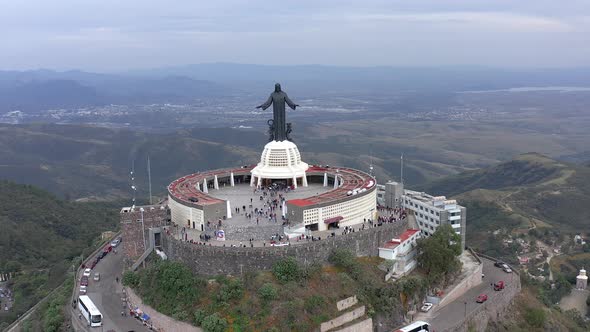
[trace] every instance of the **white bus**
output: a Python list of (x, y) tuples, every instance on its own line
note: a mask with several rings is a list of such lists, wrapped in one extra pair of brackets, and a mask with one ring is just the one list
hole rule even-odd
[(97, 327), (102, 325), (102, 315), (95, 305), (87, 295), (80, 295), (78, 301), (78, 308), (82, 316), (87, 320), (88, 324), (92, 327)]
[(396, 332), (432, 332), (431, 328), (429, 323), (422, 321), (416, 321), (416, 322), (401, 328), (395, 331)]

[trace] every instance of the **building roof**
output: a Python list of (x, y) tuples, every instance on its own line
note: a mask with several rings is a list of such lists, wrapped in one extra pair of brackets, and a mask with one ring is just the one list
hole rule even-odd
[(385, 243), (382, 248), (388, 249), (392, 249), (396, 248), (396, 247), (409, 239), (415, 234), (420, 231), (417, 229), (408, 229), (403, 233), (401, 234), (399, 238), (395, 238)]
[[(356, 169), (341, 167), (324, 167), (311, 165), (305, 173), (308, 176), (323, 176), (325, 172), (332, 177), (337, 175), (339, 179), (339, 187), (321, 194), (308, 197), (304, 199), (298, 199), (288, 200), (286, 204), (304, 207), (339, 200), (356, 194), (361, 195), (375, 189), (375, 180), (371, 175)], [(196, 188), (202, 188), (204, 178), (210, 184), (216, 175), (219, 178), (228, 177), (232, 172), (235, 176), (244, 175), (250, 175), (255, 165), (206, 171), (187, 175), (173, 181), (168, 187), (168, 192), (171, 198), (185, 205), (194, 206), (198, 207), (207, 205), (223, 203), (224, 200), (214, 197), (214, 193), (210, 194), (204, 192)]]
[(401, 234), (400, 239), (402, 243), (409, 239), (411, 236), (420, 231), (417, 229), (408, 229), (403, 233)]
[(288, 201), (291, 204), (301, 207), (311, 205), (314, 203), (306, 199), (293, 199)]

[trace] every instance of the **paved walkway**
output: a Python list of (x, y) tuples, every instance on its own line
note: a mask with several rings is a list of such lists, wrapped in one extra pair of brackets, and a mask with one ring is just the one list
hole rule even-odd
[(160, 328), (160, 331), (189, 332), (202, 332), (203, 330), (197, 327), (191, 325), (187, 323), (175, 320), (168, 316), (164, 315), (147, 305), (143, 304), (143, 302), (133, 291), (126, 287), (126, 291), (129, 299), (129, 302), (135, 306), (139, 306), (143, 312), (147, 314), (151, 317), (151, 321), (153, 321), (156, 328)]

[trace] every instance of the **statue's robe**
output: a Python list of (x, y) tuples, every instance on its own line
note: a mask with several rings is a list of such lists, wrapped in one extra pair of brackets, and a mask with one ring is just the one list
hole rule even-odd
[(296, 110), (296, 104), (290, 100), (286, 93), (282, 91), (273, 91), (267, 101), (259, 106), (265, 111), (272, 103), (273, 107), (273, 112), (274, 140), (279, 141), (283, 141), (287, 139), (286, 128), (286, 121), (285, 102), (291, 109)]

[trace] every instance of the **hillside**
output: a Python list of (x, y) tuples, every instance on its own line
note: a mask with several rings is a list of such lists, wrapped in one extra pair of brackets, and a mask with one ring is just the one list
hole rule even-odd
[[(150, 155), (154, 194), (163, 194), (166, 185), (179, 176), (198, 171), (254, 162), (258, 156), (258, 152), (247, 147), (249, 141), (265, 142), (265, 138), (262, 134), (252, 133), (241, 134), (236, 131), (217, 129), (212, 133), (208, 130), (182, 131), (170, 134), (157, 134), (83, 126), (55, 125), (33, 125), (17, 126), (5, 125), (0, 127), (0, 134), (4, 139), (0, 141), (0, 178), (38, 186), (67, 199), (89, 198), (114, 199), (130, 197), (130, 185), (129, 174), (134, 160), (136, 173), (136, 181), (139, 197), (147, 197), (147, 156)], [(207, 136), (223, 140), (220, 142), (207, 141)], [(201, 139), (199, 135), (206, 137)]]
[[(66, 199), (103, 200), (130, 198), (129, 172), (134, 160), (138, 197), (147, 199), (147, 155), (151, 156), (152, 186), (154, 195), (165, 194), (165, 187), (175, 178), (197, 171), (256, 163), (268, 136), (258, 131), (224, 128), (197, 128), (180, 130), (168, 133), (158, 133), (104, 128), (81, 125), (30, 124), (26, 125), (0, 125), (0, 134), (4, 139), (0, 141), (0, 178), (38, 186)], [(296, 141), (306, 162), (345, 166), (367, 171), (372, 161), (377, 179), (390, 179), (398, 173), (400, 157), (390, 152), (391, 142), (353, 136), (338, 135), (325, 138), (317, 136), (315, 132), (302, 126), (301, 130), (296, 133)], [(456, 173), (463, 168), (453, 165), (453, 158), (435, 161), (431, 151), (415, 150), (405, 165), (405, 180), (410, 183), (423, 183), (429, 179)]]
[(545, 156), (533, 153), (520, 155), (513, 160), (479, 170), (466, 172), (437, 181), (419, 188), (426, 191), (458, 198), (463, 204), (475, 206), (479, 208), (469, 213), (470, 222), (476, 222), (487, 207), (497, 206), (501, 208), (497, 213), (505, 214), (499, 220), (509, 215), (512, 220), (522, 219), (530, 221), (525, 227), (546, 226), (557, 226), (570, 230), (576, 230), (590, 225), (590, 169), (584, 166), (556, 161)]
[(9, 313), (0, 315), (0, 323), (10, 321), (26, 310), (54, 287), (64, 281), (66, 271), (71, 270), (72, 260), (82, 254), (88, 255), (90, 248), (103, 231), (114, 230), (118, 222), (117, 210), (114, 206), (97, 203), (77, 203), (60, 200), (53, 195), (34, 187), (5, 181), (0, 181), (0, 237), (0, 270), (4, 272), (20, 272), (11, 282), (15, 297), (15, 309)]

